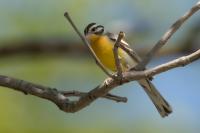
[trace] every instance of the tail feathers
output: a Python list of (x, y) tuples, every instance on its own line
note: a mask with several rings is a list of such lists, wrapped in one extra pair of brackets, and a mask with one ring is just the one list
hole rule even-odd
[(155, 106), (162, 117), (168, 116), (172, 111), (172, 109), (170, 105), (168, 103), (162, 96), (151, 82), (147, 79), (141, 79), (143, 80), (139, 80), (139, 84), (143, 87), (145, 91), (152, 101)]

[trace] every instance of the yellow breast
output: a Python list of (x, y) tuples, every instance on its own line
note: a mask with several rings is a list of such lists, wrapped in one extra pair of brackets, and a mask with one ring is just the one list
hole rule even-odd
[[(101, 36), (95, 35), (93, 34), (86, 38), (88, 39), (90, 43), (92, 48), (96, 54), (96, 55), (105, 67), (111, 70), (112, 71), (116, 71), (115, 61), (114, 57), (113, 50), (114, 45), (113, 42), (108, 39), (107, 36)], [(119, 56), (123, 56), (122, 55), (124, 51), (121, 50), (123, 49), (119, 49)]]

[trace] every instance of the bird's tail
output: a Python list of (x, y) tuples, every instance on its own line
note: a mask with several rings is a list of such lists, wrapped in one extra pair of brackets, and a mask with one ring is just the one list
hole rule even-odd
[(172, 109), (170, 105), (168, 103), (162, 96), (155, 87), (150, 81), (150, 80), (147, 79), (143, 79), (138, 81), (141, 86), (143, 87), (145, 91), (152, 101), (155, 106), (162, 117), (168, 116), (172, 111)]

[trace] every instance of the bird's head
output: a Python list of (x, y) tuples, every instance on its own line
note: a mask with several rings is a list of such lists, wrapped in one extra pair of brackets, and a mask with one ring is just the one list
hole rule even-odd
[(85, 37), (86, 36), (91, 34), (102, 35), (104, 32), (104, 27), (101, 25), (99, 25), (95, 23), (92, 23), (88, 24), (84, 30)]

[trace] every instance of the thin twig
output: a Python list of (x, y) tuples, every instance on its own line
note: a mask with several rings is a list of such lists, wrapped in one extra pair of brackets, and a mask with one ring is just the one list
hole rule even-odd
[[(125, 97), (123, 97), (115, 95), (109, 93), (102, 97), (103, 98), (104, 98), (118, 102), (122, 102), (126, 103), (127, 102), (127, 98)], [(81, 97), (87, 94), (87, 92), (73, 91), (60, 91), (63, 95), (67, 97), (74, 96)]]
[(199, 59), (200, 57), (200, 49), (195, 52), (187, 56), (184, 56), (169, 62), (158, 66), (151, 69), (149, 69), (145, 71), (144, 72), (147, 77), (150, 77), (154, 75), (158, 74), (162, 72), (164, 72), (177, 67), (182, 67), (191, 63), (192, 62), (193, 62)]
[(172, 25), (162, 37), (155, 45), (146, 55), (142, 60), (135, 68), (137, 70), (143, 70), (153, 57), (166, 43), (177, 30), (181, 27), (184, 22), (200, 9), (200, 1), (194, 6), (180, 18)]
[(121, 63), (119, 58), (120, 58), (118, 53), (118, 49), (120, 45), (121, 40), (124, 38), (125, 34), (122, 32), (120, 32), (114, 46), (113, 51), (115, 60), (115, 64), (117, 71), (117, 77), (119, 77), (121, 81), (122, 75), (123, 77), (122, 72), (122, 68)]
[(99, 67), (103, 70), (105, 74), (106, 74), (110, 77), (113, 77), (113, 75), (109, 73), (105, 67), (101, 62), (98, 57), (97, 57), (95, 53), (88, 42), (78, 29), (72, 20), (68, 12), (65, 12), (64, 15), (71, 25), (75, 31), (79, 36), (83, 42), (84, 44), (88, 49), (94, 59)]
[(125, 77), (130, 80), (136, 80), (141, 78), (142, 77), (151, 77), (158, 74), (165, 72), (174, 68), (181, 67), (183, 67), (195, 61), (200, 59), (200, 49), (195, 52), (191, 54), (186, 56), (180, 57), (176, 59), (163, 64), (157, 66), (153, 68), (148, 69), (144, 71), (125, 72), (124, 74), (124, 78)]

